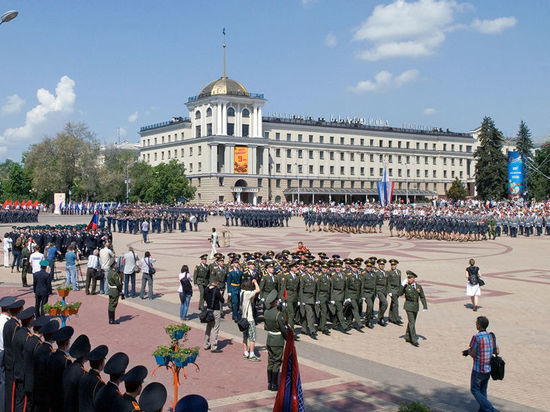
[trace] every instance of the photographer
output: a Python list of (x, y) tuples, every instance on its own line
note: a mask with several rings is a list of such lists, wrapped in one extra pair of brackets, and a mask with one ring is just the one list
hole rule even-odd
[(219, 332), (221, 315), (221, 308), (224, 301), (222, 291), (219, 287), (219, 282), (216, 276), (211, 280), (211, 284), (205, 289), (204, 296), (207, 310), (213, 311), (214, 320), (208, 323), (205, 332), (204, 344), (203, 346), (205, 350), (211, 349), (211, 352), (216, 353), (223, 352), (217, 348), (217, 337)]
[(148, 297), (151, 301), (153, 298), (153, 276), (156, 272), (153, 266), (153, 263), (156, 262), (156, 259), (152, 258), (150, 252), (146, 251), (143, 258), (141, 259), (142, 277), (141, 287), (141, 291), (140, 295), (141, 299), (145, 299), (145, 292), (146, 286), (148, 283)]

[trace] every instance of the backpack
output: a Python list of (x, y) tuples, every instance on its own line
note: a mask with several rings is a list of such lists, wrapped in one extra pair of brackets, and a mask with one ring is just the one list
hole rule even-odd
[(492, 356), (490, 361), (491, 371), (490, 373), (493, 380), (503, 380), (505, 373), (505, 362), (500, 356), (496, 355), (494, 351), (497, 346), (496, 342), (496, 338), (493, 332), (489, 333), (492, 336), (494, 344), (493, 356)]

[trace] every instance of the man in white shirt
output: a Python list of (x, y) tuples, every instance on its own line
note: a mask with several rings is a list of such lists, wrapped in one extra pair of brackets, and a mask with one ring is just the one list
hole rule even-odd
[(129, 247), (128, 252), (124, 254), (123, 258), (124, 260), (124, 267), (123, 271), (124, 275), (124, 297), (136, 297), (135, 286), (135, 280), (136, 268), (138, 268), (137, 263), (139, 260), (132, 247)]
[(100, 250), (99, 255), (100, 267), (102, 272), (104, 276), (100, 281), (100, 294), (109, 294), (109, 288), (108, 284), (107, 279), (108, 272), (114, 262), (115, 256), (114, 252), (110, 248), (110, 243), (105, 241), (104, 247)]
[(149, 222), (146, 220), (144, 220), (141, 225), (141, 229), (144, 243), (147, 243), (147, 237), (149, 229)]
[(31, 264), (32, 272), (33, 274), (41, 270), (40, 263), (44, 259), (44, 255), (41, 253), (39, 251), (35, 244), (31, 246), (34, 250), (34, 252), (30, 254), (29, 261), (30, 266)]
[(212, 233), (210, 238), (211, 246), (211, 252), (209, 258), (212, 260), (217, 252), (216, 246), (218, 245), (218, 235), (215, 228), (212, 228)]
[(86, 283), (85, 291), (86, 295), (90, 295), (90, 282), (91, 284), (91, 294), (94, 295), (96, 294), (96, 290), (97, 274), (101, 269), (99, 259), (99, 249), (94, 249), (92, 254), (89, 255), (87, 264)]

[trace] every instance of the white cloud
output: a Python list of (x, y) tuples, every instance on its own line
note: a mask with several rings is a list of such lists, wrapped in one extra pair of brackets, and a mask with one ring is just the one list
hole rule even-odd
[(138, 112), (136, 111), (128, 116), (128, 122), (133, 123), (137, 121), (138, 117)]
[(43, 135), (44, 126), (46, 126), (55, 113), (68, 113), (73, 111), (76, 96), (74, 90), (75, 82), (67, 76), (63, 76), (58, 83), (55, 90), (55, 95), (45, 89), (38, 89), (36, 94), (39, 104), (26, 113), (25, 125), (19, 127), (6, 129), (0, 136), (0, 143), (17, 143), (23, 140), (27, 140), (39, 134)]
[(513, 17), (502, 17), (489, 20), (482, 20), (475, 18), (471, 25), (473, 29), (483, 34), (498, 34), (507, 29), (515, 26), (517, 22), (517, 19)]
[(326, 47), (333, 48), (337, 45), (337, 40), (335, 35), (331, 32), (330, 32), (326, 35), (324, 43)]
[(425, 116), (426, 115), (433, 115), (437, 113), (436, 109), (432, 108), (425, 108), (423, 112)]
[(23, 107), (25, 100), (16, 94), (7, 97), (5, 105), (0, 107), (0, 115), (5, 116), (19, 113)]
[(455, 12), (462, 8), (453, 0), (420, 0), (416, 2), (409, 3), (403, 0), (397, 0), (389, 5), (377, 5), (371, 15), (360, 26), (355, 32), (353, 39), (357, 41), (368, 41), (369, 47), (356, 55), (362, 59), (373, 61), (394, 57), (417, 57), (430, 55), (434, 53), (435, 49), (445, 41), (445, 32), (452, 27)]
[(394, 88), (398, 88), (416, 79), (419, 74), (419, 70), (412, 69), (404, 72), (399, 75), (394, 77), (393, 74), (387, 71), (381, 71), (374, 76), (374, 80), (367, 80), (359, 82), (354, 86), (349, 89), (357, 94), (378, 91), (382, 91)]

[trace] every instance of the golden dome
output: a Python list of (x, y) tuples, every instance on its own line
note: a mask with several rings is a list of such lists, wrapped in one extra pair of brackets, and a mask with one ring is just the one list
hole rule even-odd
[(218, 95), (227, 95), (246, 96), (250, 96), (249, 92), (246, 89), (241, 83), (235, 80), (230, 79), (226, 77), (221, 77), (221, 78), (211, 82), (204, 87), (200, 92), (198, 97), (200, 98), (209, 96)]

